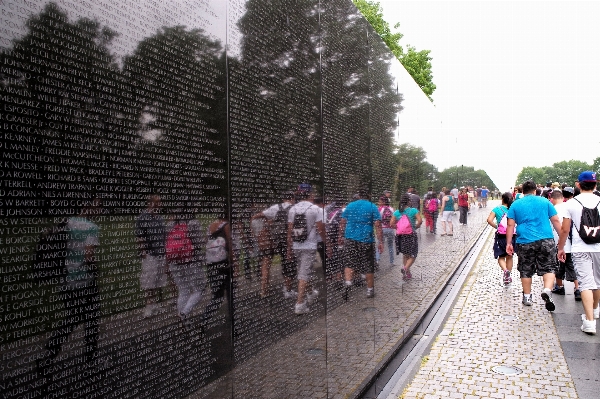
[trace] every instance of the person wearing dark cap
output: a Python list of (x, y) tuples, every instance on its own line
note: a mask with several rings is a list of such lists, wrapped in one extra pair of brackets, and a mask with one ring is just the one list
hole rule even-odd
[(597, 186), (596, 172), (585, 171), (579, 174), (577, 185), (581, 193), (565, 203), (565, 212), (558, 247), (558, 259), (564, 262), (566, 258), (565, 246), (570, 234), (572, 238), (571, 247), (571, 255), (579, 283), (584, 311), (581, 328), (582, 332), (589, 334), (596, 334), (596, 321), (600, 316), (600, 243), (587, 242), (581, 237), (582, 229), (594, 230), (594, 226), (582, 226), (582, 217), (584, 213), (584, 208), (600, 210), (600, 199), (593, 193)]

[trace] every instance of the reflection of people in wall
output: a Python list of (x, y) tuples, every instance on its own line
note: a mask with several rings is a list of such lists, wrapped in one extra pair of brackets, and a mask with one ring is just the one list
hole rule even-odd
[(207, 277), (210, 288), (212, 294), (210, 303), (206, 306), (203, 316), (203, 323), (205, 328), (209, 328), (208, 323), (218, 311), (224, 300), (226, 290), (230, 293), (228, 304), (229, 315), (233, 316), (233, 306), (230, 289), (231, 275), (229, 264), (229, 254), (231, 254), (234, 270), (237, 270), (237, 261), (235, 253), (231, 251), (231, 230), (227, 215), (223, 214), (208, 226), (206, 250), (206, 261)]
[(159, 195), (154, 194), (149, 196), (146, 209), (140, 214), (136, 220), (136, 234), (141, 260), (141, 267), (140, 286), (145, 291), (146, 301), (146, 307), (144, 313), (144, 317), (149, 317), (158, 312), (158, 305), (161, 293), (161, 288), (166, 286), (167, 282), (167, 275), (165, 255), (166, 227), (163, 219), (160, 214), (161, 200)]
[(205, 283), (205, 276), (201, 260), (202, 235), (199, 221), (194, 218), (194, 211), (191, 207), (184, 210), (180, 209), (175, 212), (173, 221), (166, 238), (166, 257), (169, 269), (178, 289), (177, 310), (184, 327), (189, 327), (191, 322), (189, 317), (195, 306), (201, 301)]
[(71, 333), (80, 324), (85, 324), (84, 345), (84, 353), (87, 362), (91, 362), (96, 356), (99, 332), (100, 308), (100, 298), (96, 278), (97, 273), (96, 252), (99, 245), (99, 227), (93, 220), (102, 211), (102, 201), (95, 196), (81, 211), (78, 215), (67, 219), (66, 228), (68, 235), (64, 260), (66, 275), (59, 291), (64, 303), (64, 318), (50, 334), (50, 338), (45, 345), (46, 351), (43, 357), (38, 360), (38, 372), (49, 379), (48, 370), (52, 368), (52, 364)]

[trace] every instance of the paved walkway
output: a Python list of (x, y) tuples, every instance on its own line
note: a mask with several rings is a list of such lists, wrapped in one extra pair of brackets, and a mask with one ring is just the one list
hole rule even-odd
[[(534, 278), (533, 290), (534, 306), (525, 308), (521, 303), (521, 286), (517, 270), (513, 271), (513, 284), (507, 289), (500, 284), (501, 272), (492, 254), (493, 234), (490, 234), (485, 247), (465, 284), (445, 325), (428, 354), (422, 358), (421, 366), (411, 382), (399, 397), (404, 399), (457, 398), (566, 398), (597, 399), (600, 395), (598, 384), (600, 373), (600, 336), (588, 336), (579, 330), (582, 305), (575, 302), (572, 293), (572, 286), (567, 285), (567, 295), (563, 297), (554, 296), (557, 308), (554, 314), (546, 311), (540, 296), (542, 286), (540, 278)], [(492, 370), (496, 366), (511, 366), (522, 370), (522, 374), (510, 376), (497, 374)]]

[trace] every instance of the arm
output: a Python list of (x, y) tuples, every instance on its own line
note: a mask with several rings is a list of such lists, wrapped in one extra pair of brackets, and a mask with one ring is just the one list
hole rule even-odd
[(506, 241), (507, 239), (506, 253), (511, 256), (514, 254), (514, 249), (512, 244), (512, 240), (514, 233), (515, 227), (515, 223), (514, 219), (508, 218), (507, 221), (507, 226)]
[(444, 208), (447, 201), (447, 196), (444, 196), (440, 207), (440, 211), (442, 211)]
[(376, 220), (374, 224), (376, 235), (377, 233), (378, 245), (378, 249), (381, 254), (382, 254), (384, 245), (383, 244), (383, 232), (380, 220)]
[(288, 222), (287, 237), (287, 259), (290, 260), (293, 258), (293, 252), (292, 254), (293, 248), (293, 242), (292, 237), (293, 223)]
[(422, 223), (422, 218), (420, 213), (417, 213), (416, 215), (416, 219), (417, 221), (416, 226), (415, 224), (416, 229), (420, 228), (420, 227)]
[(492, 227), (496, 229), (498, 228), (497, 224), (496, 223), (496, 216), (494, 212), (492, 210), (489, 215), (487, 219), (487, 223)]
[(569, 234), (571, 229), (571, 219), (569, 218), (563, 217), (562, 225), (560, 230), (556, 230), (559, 232), (558, 253), (558, 258), (561, 262), (565, 262), (566, 258), (566, 255), (564, 251), (564, 247)]

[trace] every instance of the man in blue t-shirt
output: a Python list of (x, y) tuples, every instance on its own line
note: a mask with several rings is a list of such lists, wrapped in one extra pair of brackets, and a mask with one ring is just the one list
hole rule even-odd
[(374, 298), (374, 228), (377, 235), (379, 253), (383, 252), (383, 233), (381, 223), (381, 216), (376, 205), (372, 203), (368, 200), (369, 197), (366, 191), (361, 190), (358, 194), (359, 199), (350, 203), (344, 210), (341, 216), (339, 240), (339, 245), (344, 246), (345, 268), (345, 281), (344, 300), (348, 300), (348, 296), (352, 283), (354, 270), (366, 274), (367, 290), (367, 298)]
[(487, 207), (487, 203), (488, 195), (489, 191), (486, 186), (483, 186), (481, 190), (481, 203), (482, 207)]
[(507, 255), (513, 255), (514, 251), (512, 240), (516, 224), (518, 228), (516, 241), (518, 258), (519, 256), (518, 267), (523, 289), (523, 304), (530, 307), (532, 303), (531, 293), (532, 276), (536, 274), (543, 277), (544, 288), (541, 296), (548, 311), (554, 311), (555, 307), (551, 295), (555, 277), (558, 267), (556, 245), (553, 238), (552, 224), (556, 230), (560, 232), (561, 226), (557, 213), (551, 202), (535, 195), (536, 185), (533, 181), (529, 180), (523, 184), (523, 197), (518, 201), (513, 202), (507, 214), (507, 232), (506, 236), (507, 242), (506, 251)]

